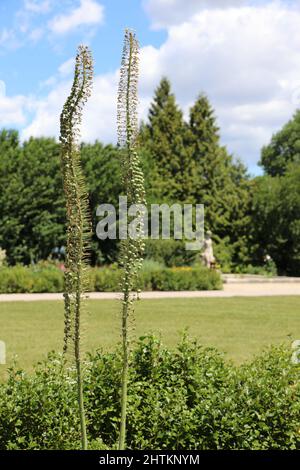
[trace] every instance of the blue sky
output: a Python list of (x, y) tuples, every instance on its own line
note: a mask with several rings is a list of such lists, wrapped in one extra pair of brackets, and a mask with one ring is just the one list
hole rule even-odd
[[(1, 79), (5, 81), (8, 94), (29, 94), (57, 70), (61, 64), (72, 56), (80, 42), (88, 43), (92, 47), (95, 60), (95, 74), (113, 71), (119, 66), (124, 27), (129, 26), (136, 30), (141, 44), (152, 44), (158, 47), (166, 37), (165, 31), (155, 31), (150, 28), (150, 19), (145, 13), (139, 0), (104, 0), (97, 2), (92, 2), (103, 6), (103, 20), (95, 24), (78, 26), (67, 33), (58, 35), (46, 30), (49, 22), (57, 16), (70, 14), (81, 2), (70, 0), (64, 0), (24, 2), (20, 0), (0, 0), (0, 39), (4, 31), (12, 32), (13, 36), (6, 41), (0, 41)], [(40, 5), (41, 11), (32, 11), (28, 5)], [(37, 37), (30, 38), (31, 31), (36, 31)], [(26, 26), (26, 31), (22, 31)]]
[(273, 133), (292, 117), (300, 102), (300, 0), (271, 0), (267, 1), (245, 0), (0, 0), (0, 127), (18, 128), (23, 139), (33, 135), (58, 135), (59, 114), (71, 84), (74, 55), (78, 44), (85, 43), (91, 47), (95, 61), (95, 74), (94, 95), (86, 110), (82, 132), (82, 139), (92, 141), (97, 138), (105, 142), (115, 141), (115, 108), (118, 73), (124, 27), (134, 28), (141, 44), (140, 115), (145, 120), (154, 89), (163, 75), (168, 75), (179, 103), (187, 117), (189, 108), (200, 92), (206, 93), (214, 106), (221, 130), (222, 141), (234, 155), (246, 162), (252, 174), (260, 171), (257, 165), (262, 145), (268, 143)]

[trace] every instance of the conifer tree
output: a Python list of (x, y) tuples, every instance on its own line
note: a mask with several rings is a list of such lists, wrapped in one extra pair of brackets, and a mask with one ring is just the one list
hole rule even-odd
[(187, 135), (187, 145), (189, 149), (191, 161), (194, 161), (192, 189), (194, 200), (205, 205), (205, 213), (206, 225), (215, 233), (222, 224), (221, 218), (225, 216), (224, 211), (223, 203), (226, 199), (226, 195), (228, 180), (228, 173), (227, 169), (229, 162), (229, 157), (225, 149), (220, 147), (220, 142), (219, 129), (217, 125), (213, 110), (206, 96), (200, 95), (193, 106), (190, 110), (189, 131)]
[(250, 203), (249, 186), (245, 167), (239, 162), (235, 163), (225, 148), (220, 144), (220, 135), (213, 108), (205, 95), (200, 95), (191, 109), (188, 123), (184, 122), (182, 112), (177, 105), (168, 80), (163, 78), (155, 92), (154, 98), (149, 112), (148, 123), (142, 125), (140, 134), (144, 152), (144, 163), (147, 167), (148, 179), (146, 186), (148, 201), (191, 203), (202, 203), (205, 207), (205, 226), (212, 231), (215, 239), (220, 248), (220, 261), (227, 259), (229, 264), (234, 258), (238, 261), (242, 252), (245, 259), (247, 250), (247, 238), (246, 234), (249, 221), (249, 207)]
[(190, 170), (187, 159), (188, 155), (185, 148), (184, 141), (185, 127), (182, 112), (177, 106), (174, 94), (171, 91), (170, 83), (167, 78), (163, 78), (156, 90), (154, 98), (149, 111), (148, 119), (148, 123), (141, 128), (141, 143), (148, 157), (151, 161), (150, 165), (151, 169), (151, 185), (153, 191), (146, 191), (149, 195), (148, 199), (152, 199), (156, 198), (156, 202), (168, 201), (184, 201), (190, 181), (188, 174)]
[(194, 203), (203, 203), (205, 211), (205, 226), (212, 231), (217, 242), (228, 246), (231, 252), (229, 258), (234, 258), (237, 251), (241, 250), (241, 242), (246, 243), (245, 235), (249, 221), (249, 186), (245, 168), (240, 162), (234, 163), (226, 148), (221, 146), (219, 130), (213, 109), (207, 97), (202, 94), (198, 98), (190, 110), (189, 125), (186, 143), (190, 155), (190, 159), (193, 163), (192, 192)]

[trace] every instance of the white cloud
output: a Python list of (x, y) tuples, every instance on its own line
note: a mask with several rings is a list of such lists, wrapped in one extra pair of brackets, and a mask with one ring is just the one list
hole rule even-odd
[(19, 95), (12, 97), (6, 96), (5, 83), (0, 79), (0, 127), (17, 125), (21, 126), (26, 123), (26, 114), (25, 110), (29, 100), (26, 96)]
[(71, 58), (64, 62), (64, 63), (60, 65), (58, 70), (60, 75), (64, 77), (70, 75), (70, 73), (74, 70), (75, 64), (74, 57), (71, 57)]
[(46, 135), (58, 137), (59, 133), (59, 117), (62, 107), (70, 89), (71, 83), (67, 81), (55, 86), (45, 98), (36, 100), (33, 107), (34, 117), (30, 124), (23, 129), (21, 136), (24, 140), (31, 136), (38, 137)]
[(21, 33), (28, 35), (30, 39), (37, 40), (41, 36), (41, 32), (44, 28), (40, 27), (33, 27), (33, 20), (42, 15), (48, 14), (53, 6), (53, 0), (23, 0), (22, 8), (16, 11), (15, 18), (15, 22), (14, 27), (16, 34)]
[(18, 42), (15, 35), (15, 31), (13, 29), (9, 29), (5, 28), (4, 29), (0, 31), (0, 47), (3, 48), (8, 49), (12, 49), (18, 46)]
[(24, 8), (29, 11), (35, 13), (41, 13), (43, 14), (49, 12), (49, 11), (51, 7), (51, 1), (49, 0), (43, 0), (45, 1), (37, 0), (25, 0), (24, 4)]
[(189, 18), (183, 14), (183, 20), (178, 24), (170, 24), (167, 28), (168, 37), (160, 48), (146, 47), (142, 50), (142, 81), (141, 92), (149, 95), (163, 74), (169, 77), (179, 102), (187, 114), (188, 108), (200, 92), (205, 92), (213, 104), (220, 125), (223, 142), (227, 144), (230, 151), (246, 159), (248, 164), (253, 165), (259, 158), (261, 146), (269, 141), (271, 135), (287, 121), (300, 103), (300, 10), (289, 8), (286, 2), (275, 1), (264, 5), (261, 1), (255, 6), (245, 6), (214, 9), (203, 8), (204, 1), (196, 10), (196, 2), (180, 2), (176, 0), (162, 1), (151, 0), (148, 4), (162, 5), (160, 12), (163, 16), (163, 7), (178, 5), (177, 15), (190, 6), (192, 10)]
[[(118, 73), (102, 75), (95, 77), (92, 95), (88, 102), (83, 114), (83, 119), (81, 133), (82, 140), (89, 141), (93, 141), (97, 139), (107, 143), (115, 141), (116, 131), (116, 97), (117, 91)], [(31, 136), (37, 136), (50, 135), (58, 138), (59, 134), (59, 117), (64, 103), (70, 91), (72, 81), (63, 79), (61, 74), (61, 81), (50, 92), (45, 98), (36, 101), (34, 105), (34, 118), (31, 123), (24, 128), (21, 135), (22, 139), (27, 139)], [(64, 66), (66, 63), (59, 68)]]
[(24, 112), (24, 107), (26, 102), (26, 98), (22, 96), (17, 96), (13, 98), (4, 97), (0, 97), (0, 125), (3, 126), (20, 125), (24, 125), (26, 121), (26, 116)]
[(53, 5), (53, 0), (23, 0), (21, 8), (16, 11), (14, 17), (11, 28), (4, 28), (0, 33), (0, 47), (7, 49), (14, 49), (22, 47), (27, 44), (28, 41), (38, 42), (46, 31), (45, 25), (40, 25), (36, 26), (34, 20), (41, 15), (49, 13)]
[(62, 81), (68, 79), (73, 72), (74, 70), (75, 65), (75, 61), (74, 57), (71, 57), (59, 66), (56, 74), (49, 77), (45, 80), (41, 81), (39, 85), (39, 89), (49, 88), (52, 89), (57, 85), (61, 85)]
[(91, 99), (88, 102), (84, 113), (82, 131), (82, 136), (83, 140), (92, 141), (96, 139), (104, 141), (105, 143), (116, 142), (116, 119), (117, 97), (117, 92), (119, 73), (118, 72), (102, 75), (95, 77), (92, 95)]
[(44, 33), (45, 32), (43, 28), (34, 28), (29, 34), (29, 39), (33, 41), (33, 42), (37, 42), (38, 41), (43, 37)]
[(154, 29), (155, 28), (160, 28), (167, 27), (171, 25), (183, 23), (183, 22), (188, 20), (192, 15), (202, 10), (209, 9), (228, 8), (238, 6), (242, 6), (248, 3), (251, 0), (172, 0), (144, 0), (143, 4), (146, 11), (152, 19)]
[(104, 17), (104, 7), (94, 0), (80, 0), (80, 6), (70, 11), (69, 14), (62, 14), (57, 16), (49, 22), (49, 28), (53, 33), (58, 34), (65, 34), (83, 25), (91, 25), (102, 24)]

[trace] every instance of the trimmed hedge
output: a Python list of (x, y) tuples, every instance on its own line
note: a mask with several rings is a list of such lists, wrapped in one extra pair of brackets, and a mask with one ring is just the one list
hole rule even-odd
[[(131, 355), (128, 407), (127, 443), (129, 449), (200, 449), (248, 449), (255, 450), (278, 449), (300, 449), (300, 366), (291, 363), (290, 351), (281, 348), (272, 348), (248, 364), (238, 367), (224, 361), (223, 357), (215, 350), (202, 347), (184, 337), (175, 351), (166, 350), (154, 336), (140, 338)], [(8, 381), (0, 386), (0, 449), (80, 449), (79, 423), (77, 408), (75, 371), (64, 366), (62, 359), (52, 353), (46, 361), (38, 365), (33, 376), (15, 368), (10, 370)], [(120, 405), (121, 355), (118, 350), (110, 353), (98, 352), (90, 356), (85, 365), (84, 386), (89, 444), (92, 449), (115, 449), (119, 430)]]
[[(145, 290), (149, 291), (154, 290), (166, 291), (171, 290), (177, 291), (184, 290), (214, 290), (223, 288), (219, 272), (209, 270), (201, 267), (197, 268), (185, 267), (181, 268), (158, 268), (142, 270), (139, 275), (138, 284), (137, 288), (141, 290)], [(0, 268), (0, 293), (43, 293), (47, 292), (54, 293), (63, 291), (63, 272), (55, 266), (41, 267), (27, 267), (18, 265), (13, 267), (4, 267)], [(107, 268), (91, 268), (89, 291), (112, 292), (120, 290), (120, 281), (122, 273), (119, 269), (113, 267)]]
[(64, 280), (62, 271), (55, 267), (40, 268), (29, 267), (18, 265), (13, 267), (4, 267), (0, 268), (0, 293), (40, 293), (47, 292), (54, 293), (63, 291)]

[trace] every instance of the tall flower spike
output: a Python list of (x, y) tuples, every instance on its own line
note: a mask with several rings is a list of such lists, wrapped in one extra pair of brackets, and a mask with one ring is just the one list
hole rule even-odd
[[(137, 149), (138, 124), (137, 113), (138, 98), (139, 46), (134, 33), (126, 29), (125, 34), (119, 82), (117, 118), (118, 132), (118, 144), (120, 148), (122, 167), (122, 175), (124, 190), (129, 205), (135, 204), (138, 209), (136, 218), (138, 231), (136, 238), (121, 239), (120, 262), (123, 268), (123, 275), (121, 288), (123, 293), (122, 306), (122, 337), (123, 355), (122, 378), (121, 409), (121, 415), (119, 445), (120, 451), (125, 448), (127, 393), (129, 351), (128, 324), (129, 318), (133, 313), (133, 303), (134, 297), (132, 293), (136, 284), (138, 272), (142, 264), (144, 247), (143, 235), (144, 231), (144, 213), (142, 208), (137, 206), (145, 204), (144, 178)], [(127, 225), (132, 220), (128, 217)]]
[(74, 79), (70, 94), (65, 103), (60, 118), (60, 128), (61, 158), (67, 217), (67, 240), (65, 282), (64, 298), (65, 306), (64, 351), (66, 353), (70, 345), (74, 348), (74, 355), (77, 374), (78, 399), (80, 416), (82, 449), (87, 449), (87, 443), (85, 419), (83, 403), (81, 360), (80, 335), (81, 315), (83, 307), (84, 296), (87, 287), (88, 251), (91, 233), (91, 227), (88, 206), (88, 199), (80, 162), (80, 153), (78, 139), (80, 134), (79, 129), (82, 117), (82, 109), (91, 93), (93, 74), (93, 64), (91, 53), (87, 47), (81, 45), (78, 49), (75, 65)]

